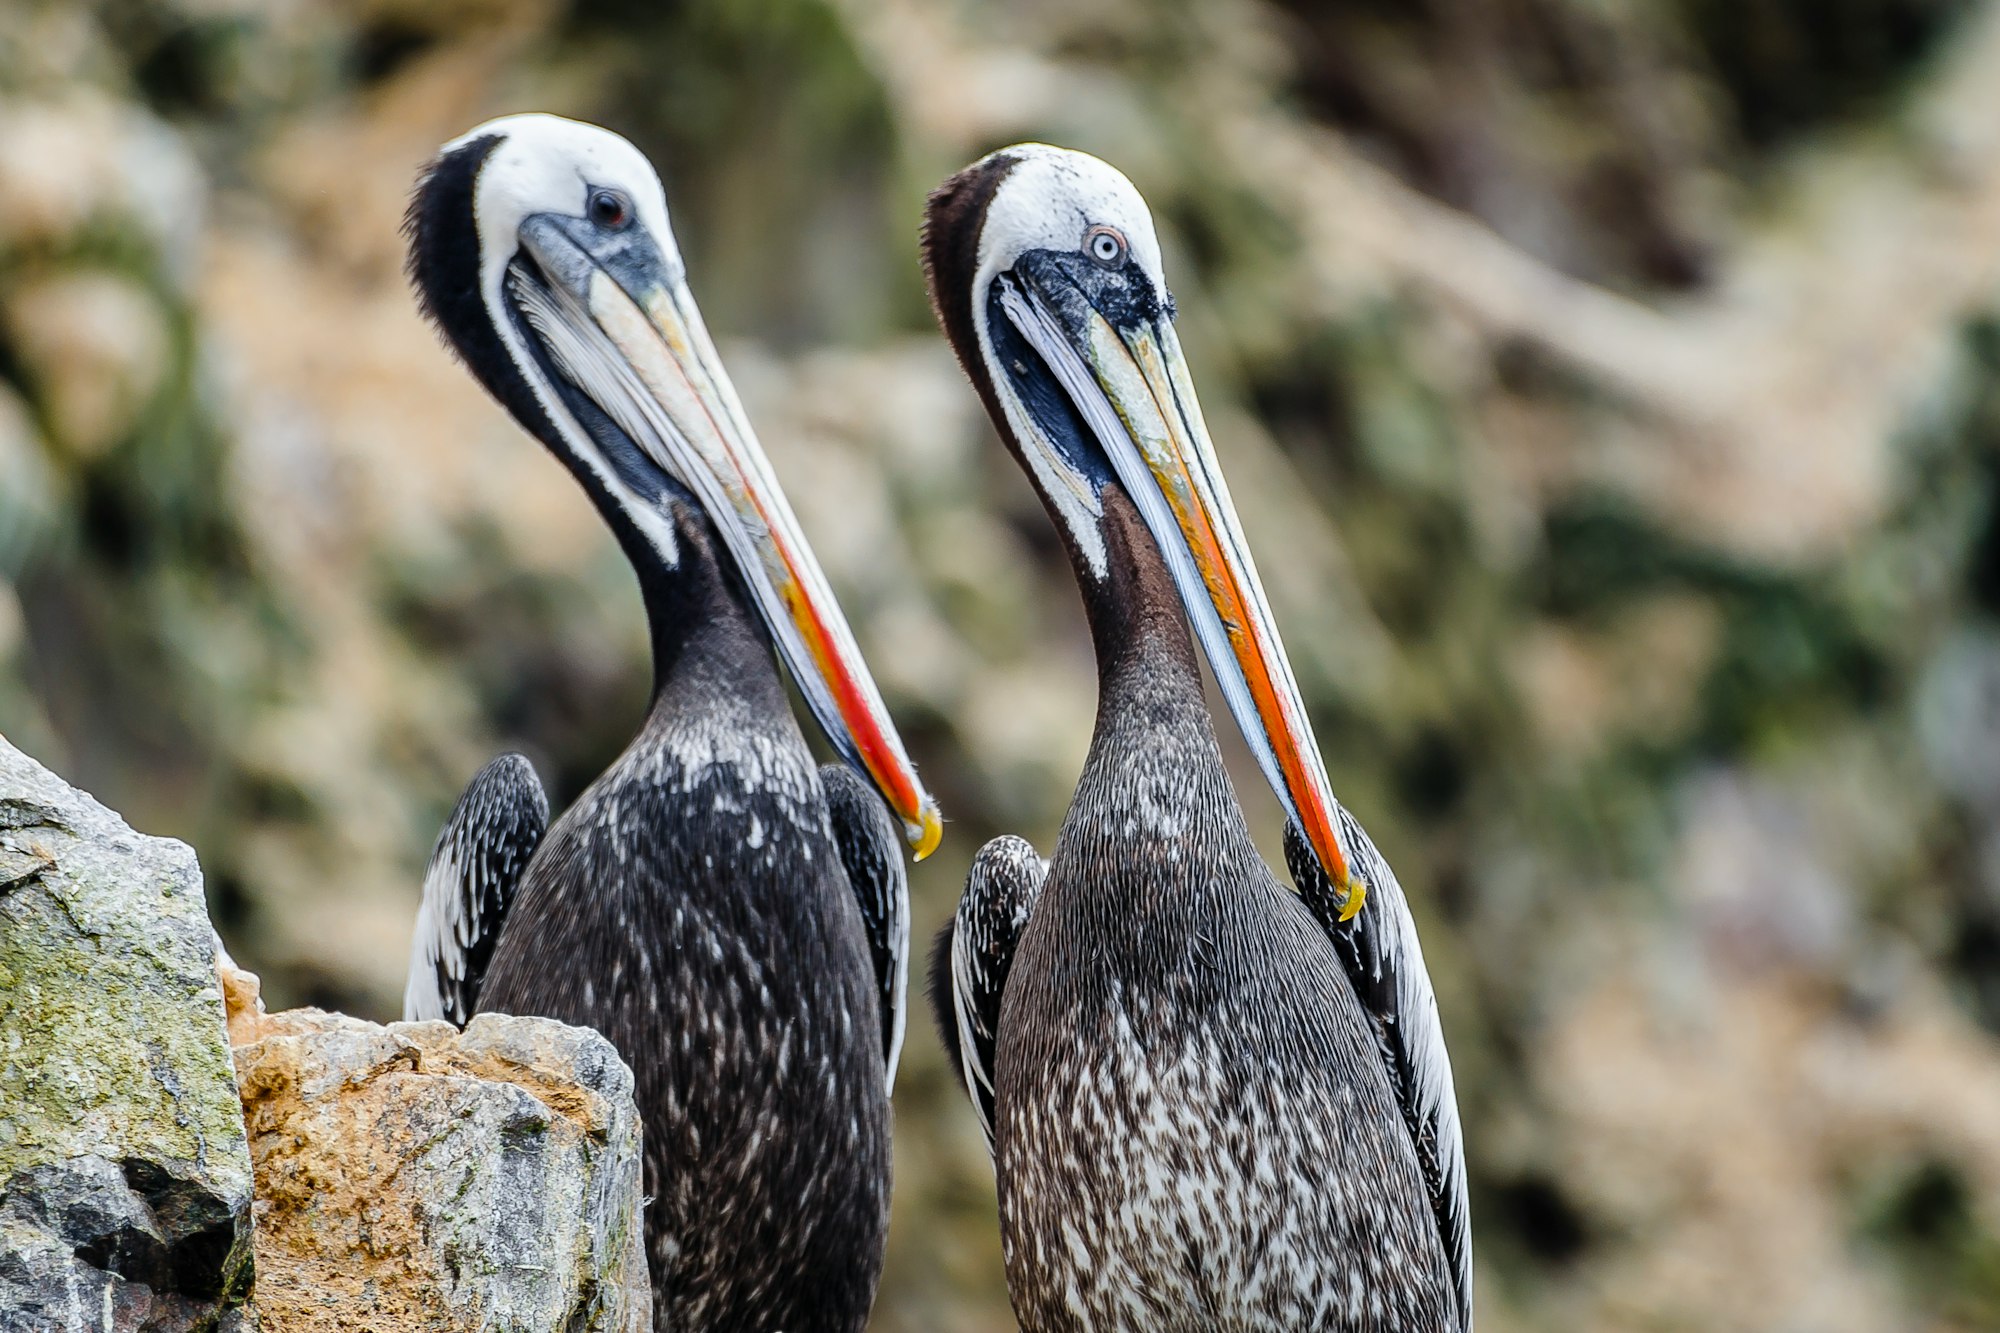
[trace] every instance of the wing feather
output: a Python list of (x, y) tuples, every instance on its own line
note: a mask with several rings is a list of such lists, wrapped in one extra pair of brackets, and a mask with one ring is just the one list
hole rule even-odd
[(484, 974), (518, 883), (548, 824), (548, 802), (533, 767), (522, 755), (509, 753), (492, 760), (468, 785), (440, 832), (428, 863), (413, 939), (404, 1010), (405, 1019), (446, 1019), (462, 1027), (473, 1015)]
[(1471, 1330), (1471, 1247), (1464, 1150), (1451, 1067), (1435, 997), (1408, 902), (1393, 872), (1360, 825), (1344, 807), (1340, 812), (1342, 845), (1368, 893), (1362, 911), (1347, 923), (1339, 921), (1340, 900), (1295, 822), (1287, 825), (1285, 840), (1287, 863), (1305, 901), (1328, 934), (1364, 1008), (1373, 1020), (1378, 1043), (1426, 1178), (1440, 1235), (1455, 1281), (1460, 1330)]
[(910, 914), (906, 867), (895, 823), (878, 794), (856, 773), (845, 765), (828, 764), (820, 770), (834, 840), (866, 925), (878, 987), (887, 1082), (893, 1092), (907, 1021), (907, 987)]
[(932, 956), (929, 995), (944, 1044), (961, 1074), (991, 1152), (995, 1145), (994, 1058), (1005, 983), (1021, 933), (1032, 916), (1048, 867), (1027, 841), (1011, 835), (990, 840), (975, 857), (956, 913), (940, 934)]

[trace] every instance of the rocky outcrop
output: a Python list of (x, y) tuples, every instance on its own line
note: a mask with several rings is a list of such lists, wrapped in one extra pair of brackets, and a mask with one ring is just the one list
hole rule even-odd
[(442, 1022), (379, 1025), (311, 1009), (263, 1015), (254, 977), (224, 967), (231, 1027), (256, 1175), (256, 1309), (265, 1329), (292, 1333), (360, 1329), (508, 1330), (512, 1333), (643, 1333), (652, 1326), (641, 1225), (640, 1133), (629, 1071), (605, 1038), (549, 1020), (482, 1015), (462, 1033)]
[(47, 1333), (51, 1330), (202, 1330), (239, 1327), (251, 1280), (251, 1167), (237, 1097), (199, 870), (188, 847), (136, 834), (112, 813), (0, 739), (0, 1333)]
[(548, 1020), (482, 1015), (463, 1033), (444, 1023), (378, 1025), (313, 1009), (266, 1015), (256, 981), (217, 950), (194, 855), (180, 843), (136, 835), (114, 814), (0, 740), (0, 1333), (315, 1333), (319, 1330), (503, 1330), (507, 1333), (644, 1333), (652, 1327), (641, 1218), (640, 1132), (630, 1072), (602, 1036)]

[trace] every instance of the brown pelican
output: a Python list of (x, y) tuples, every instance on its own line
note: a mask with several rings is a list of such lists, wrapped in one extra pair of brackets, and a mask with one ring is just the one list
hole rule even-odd
[[(935, 846), (941, 826), (726, 376), (689, 292), (657, 176), (629, 142), (596, 127), (533, 114), (494, 121), (445, 146), (421, 179), (408, 213), (409, 269), (422, 307), (473, 375), (564, 464), (593, 500), (636, 571), (650, 625), (655, 674), (650, 709), (630, 746), (552, 826), (533, 769), (513, 755), (476, 778), (438, 840), (414, 944), (409, 1015), (464, 1019), (473, 1008), (552, 1017), (603, 1031), (633, 1068), (645, 1131), (648, 1246), (658, 1328), (681, 1330), (860, 1330), (881, 1271), (889, 1192), (889, 1101), (903, 1030), (908, 900), (896, 824), (922, 857)], [(773, 647), (845, 765), (815, 767), (778, 676)]]
[[(923, 246), (936, 314), (993, 420), (1057, 522), (1080, 584), (1098, 658), (1100, 694), (1094, 741), (1049, 861), (1017, 837), (984, 846), (932, 963), (932, 1002), (995, 1155), (1007, 1276), (1015, 1309), (1026, 1330), (1462, 1330), (1471, 1327), (1469, 1240), (1462, 1147), (1448, 1056), (1412, 919), (1396, 879), (1354, 819), (1335, 801), (1179, 349), (1154, 226), (1142, 197), (1118, 171), (1085, 154), (1029, 144), (996, 152), (948, 180), (930, 199)], [(1298, 893), (1283, 888), (1257, 853), (1223, 766), (1204, 697), (1195, 644), (1289, 818), (1287, 856)]]

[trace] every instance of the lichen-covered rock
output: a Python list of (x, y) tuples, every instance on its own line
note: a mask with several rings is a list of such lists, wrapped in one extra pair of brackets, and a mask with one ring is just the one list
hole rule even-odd
[(241, 1327), (240, 1308), (251, 1282), (250, 1164), (236, 1093), (198, 865), (184, 844), (136, 835), (119, 818), (0, 739), (0, 1333), (74, 1329), (202, 1330)]
[(380, 1025), (312, 1009), (263, 1015), (252, 977), (223, 966), (257, 1187), (256, 1309), (265, 1329), (292, 1333), (360, 1329), (490, 1330), (520, 1333), (646, 1333), (652, 1322), (641, 1223), (640, 1133), (630, 1072), (607, 1041), (592, 1031), (542, 1019), (481, 1015), (462, 1033), (440, 1022)]

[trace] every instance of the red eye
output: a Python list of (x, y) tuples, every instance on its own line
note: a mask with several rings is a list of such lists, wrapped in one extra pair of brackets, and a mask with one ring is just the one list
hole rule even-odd
[(631, 219), (631, 208), (628, 200), (617, 191), (602, 189), (593, 192), (588, 203), (588, 216), (592, 222), (607, 228), (616, 229), (624, 227)]

